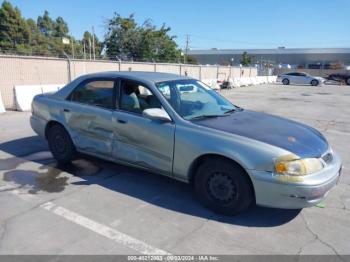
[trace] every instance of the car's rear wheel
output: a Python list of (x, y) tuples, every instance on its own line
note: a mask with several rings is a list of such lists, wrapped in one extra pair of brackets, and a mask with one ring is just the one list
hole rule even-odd
[(254, 193), (248, 176), (242, 168), (233, 162), (218, 158), (220, 159), (210, 159), (201, 164), (197, 170), (194, 183), (197, 196), (203, 204), (213, 210), (214, 212), (226, 215), (233, 215), (244, 211), (250, 206), (254, 199)]
[(346, 79), (346, 84), (349, 85), (350, 85), (350, 78)]
[(319, 85), (319, 81), (314, 79), (314, 80), (311, 81), (311, 85), (314, 86), (318, 86)]
[(74, 145), (70, 137), (70, 136), (63, 126), (59, 124), (55, 124), (50, 127), (49, 128), (47, 135), (48, 142), (50, 150), (51, 151), (54, 158), (60, 163), (67, 163), (75, 159), (77, 153)]
[(289, 85), (290, 82), (289, 79), (285, 78), (286, 79), (283, 79), (282, 83), (285, 85)]

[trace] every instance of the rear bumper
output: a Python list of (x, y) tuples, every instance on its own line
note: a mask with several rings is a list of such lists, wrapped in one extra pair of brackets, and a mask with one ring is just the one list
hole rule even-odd
[(30, 118), (30, 124), (35, 133), (36, 133), (40, 136), (44, 138), (45, 138), (45, 130), (47, 122), (47, 121), (34, 115), (33, 114)]
[(279, 180), (277, 176), (272, 173), (260, 171), (252, 171), (252, 179), (255, 191), (257, 205), (277, 208), (296, 209), (313, 206), (319, 203), (326, 197), (329, 192), (338, 182), (341, 172), (342, 163), (338, 155), (334, 153), (333, 161), (321, 171), (315, 174), (307, 176), (301, 178), (303, 181), (295, 182), (288, 182)]

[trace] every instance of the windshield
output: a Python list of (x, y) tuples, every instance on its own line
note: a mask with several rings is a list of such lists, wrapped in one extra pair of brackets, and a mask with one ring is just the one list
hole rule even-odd
[(158, 89), (169, 102), (178, 114), (185, 119), (189, 120), (202, 117), (207, 117), (224, 116), (238, 108), (202, 82), (194, 79), (187, 79), (183, 80), (178, 80), (162, 82), (157, 83), (156, 85)]

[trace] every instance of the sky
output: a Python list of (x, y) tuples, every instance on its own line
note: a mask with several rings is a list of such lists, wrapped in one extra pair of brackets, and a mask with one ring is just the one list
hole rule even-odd
[(19, 8), (25, 18), (36, 18), (46, 10), (50, 13), (50, 17), (62, 16), (69, 25), (70, 33), (76, 38), (81, 39), (84, 31), (89, 30), (94, 26), (96, 35), (102, 40), (106, 30), (105, 25), (107, 18), (112, 18), (115, 12), (123, 16), (134, 14), (137, 22), (141, 23), (149, 17), (157, 27), (164, 23), (171, 28), (171, 35), (177, 36), (176, 41), (181, 49), (185, 47), (186, 35), (189, 35), (189, 49), (206, 49), (215, 48), (224, 49), (275, 48), (283, 46), (287, 48), (315, 48), (350, 47), (350, 0), (228, 0), (101, 0), (97, 1), (79, 0), (10, 0), (11, 3)]

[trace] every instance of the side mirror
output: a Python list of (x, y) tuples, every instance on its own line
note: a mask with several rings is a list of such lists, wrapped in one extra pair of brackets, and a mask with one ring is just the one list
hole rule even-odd
[(172, 121), (170, 117), (166, 111), (162, 109), (156, 108), (151, 108), (143, 111), (143, 113), (142, 113), (144, 117), (153, 120), (158, 120), (166, 122), (170, 122)]

